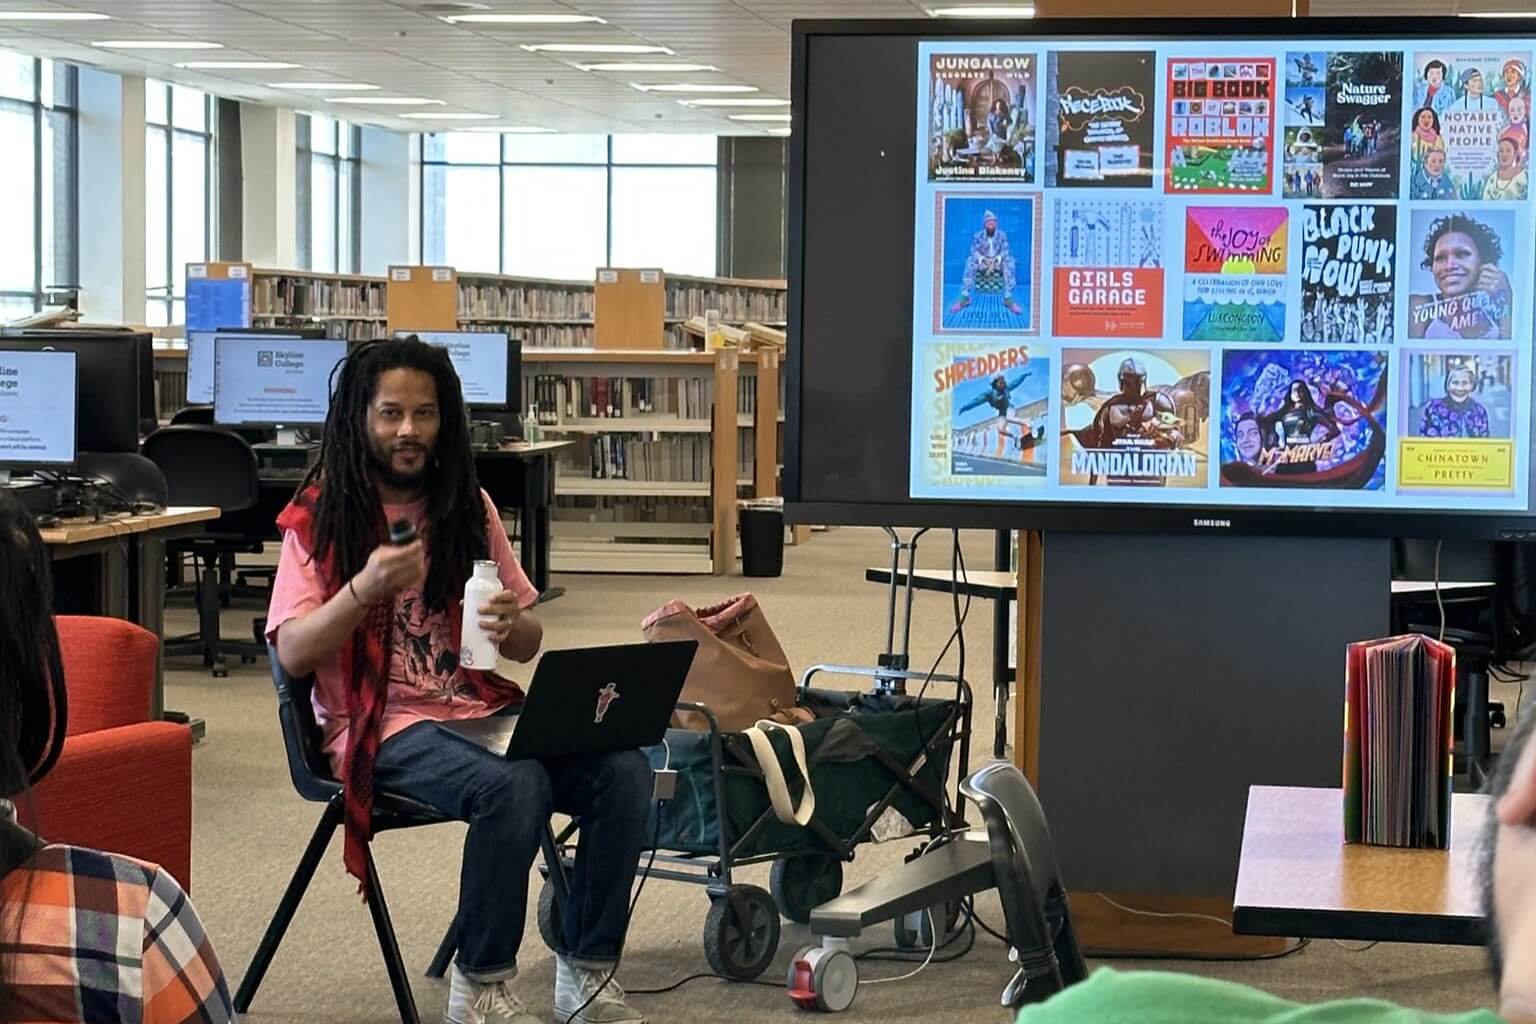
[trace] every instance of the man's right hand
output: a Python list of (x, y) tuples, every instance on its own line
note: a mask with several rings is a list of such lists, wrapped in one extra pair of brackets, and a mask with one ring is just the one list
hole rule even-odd
[(422, 586), (426, 575), (425, 549), (420, 539), (402, 546), (381, 545), (373, 551), (364, 567), (353, 579), (352, 584), (357, 597), (365, 604), (371, 605), (391, 600), (403, 591)]

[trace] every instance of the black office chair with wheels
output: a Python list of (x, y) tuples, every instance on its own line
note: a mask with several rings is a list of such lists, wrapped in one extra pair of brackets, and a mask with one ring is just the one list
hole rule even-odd
[(197, 404), (185, 406), (174, 413), (170, 421), (170, 425), (201, 425), (210, 426), (214, 425), (213, 406)]
[(219, 569), (225, 557), (238, 553), (261, 553), (264, 541), (251, 510), (257, 503), (259, 485), (256, 460), (249, 444), (237, 435), (214, 425), (173, 425), (160, 429), (145, 440), (141, 453), (163, 472), (171, 505), (216, 506), (224, 512), (201, 536), (177, 544), (178, 549), (192, 553), (198, 565), (198, 602), (199, 628), (196, 634), (166, 639), (163, 652), (168, 656), (198, 653), (216, 677), (227, 675), (224, 657), (231, 653), (250, 663), (267, 652), (258, 619), (251, 640), (231, 640), (221, 636), (219, 617), (221, 601)]
[(139, 454), (120, 452), (103, 453), (91, 452), (79, 452), (76, 462), (76, 470), (83, 477), (105, 481), (110, 485), (114, 496), (118, 501), (134, 506), (130, 511), (151, 511), (165, 508), (168, 503), (168, 490), (166, 478), (157, 465)]
[[(297, 793), (305, 800), (325, 804), (325, 809), (237, 990), (234, 1002), (237, 1013), (246, 1014), (328, 846), (344, 817), (343, 785), (333, 776), (322, 748), (322, 737), (311, 703), (313, 677), (294, 679), (284, 672), (274, 647), (269, 655), (290, 777)], [(367, 852), (368, 879), (364, 892), (397, 1005), (402, 1024), (419, 1024), (420, 1020), (370, 846)], [(375, 833), (444, 823), (451, 820), (434, 809), (389, 791), (374, 791), (372, 821)], [(452, 926), (433, 962), (441, 959), (444, 967), (454, 951)], [(546, 830), (545, 857), (552, 870), (559, 869), (552, 833)]]

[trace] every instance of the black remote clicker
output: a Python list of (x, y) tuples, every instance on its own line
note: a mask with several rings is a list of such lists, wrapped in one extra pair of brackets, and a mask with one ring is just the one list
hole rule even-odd
[(405, 519), (399, 519), (390, 524), (389, 531), (389, 541), (394, 546), (404, 546), (409, 544), (417, 538), (417, 531), (414, 523)]

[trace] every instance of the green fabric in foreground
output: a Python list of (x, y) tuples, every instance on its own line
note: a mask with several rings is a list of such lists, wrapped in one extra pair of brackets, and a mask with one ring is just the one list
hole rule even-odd
[(1225, 981), (1172, 972), (1121, 972), (1106, 968), (1095, 971), (1088, 980), (1071, 987), (1042, 1004), (1024, 1008), (1017, 1019), (1017, 1024), (1500, 1024), (1501, 1018), (1491, 1011), (1477, 1010), (1459, 1014), (1434, 1014), (1401, 1007), (1378, 1000), (1355, 999), (1306, 1005), (1283, 1000), (1260, 990)]

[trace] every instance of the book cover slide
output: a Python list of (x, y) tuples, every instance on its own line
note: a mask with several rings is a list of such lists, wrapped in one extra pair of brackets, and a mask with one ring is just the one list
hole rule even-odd
[(1209, 59), (1175, 58), (1168, 64), (1167, 145), (1167, 192), (1229, 193), (1270, 192), (1276, 120), (1276, 60), (1272, 58)]
[(1378, 349), (1294, 349), (1290, 350), (1228, 350), (1222, 353), (1220, 424), (1220, 486), (1378, 491), (1384, 489), (1386, 473), (1388, 381), (1386, 353)]
[(1484, 208), (1465, 212), (1430, 209), (1413, 209), (1411, 219), (1410, 287), (1408, 335), (1415, 339), (1510, 340), (1514, 294), (1509, 273), (1513, 257), (1515, 214), (1513, 210)]
[(1399, 490), (1421, 493), (1513, 492), (1515, 463), (1512, 439), (1518, 356), (1514, 351), (1474, 352), (1463, 349), (1458, 351), (1423, 351), (1406, 354), (1401, 407), (1407, 411), (1399, 432)]
[(1062, 419), (1060, 481), (1062, 485), (1169, 487), (1205, 487), (1209, 476), (1210, 352), (1189, 350), (1066, 349), (1062, 351)]
[(1344, 52), (1302, 51), (1287, 54), (1284, 192), (1285, 198), (1397, 198), (1399, 190), (1399, 154), (1401, 133), (1403, 56), (1400, 52)]
[(1036, 487), (1044, 485), (1048, 467), (1047, 406), (1051, 363), (1043, 354), (1026, 346), (975, 342), (936, 342), (922, 348), (919, 417), (924, 456), (913, 491), (919, 495), (954, 487)]
[(968, 54), (944, 53), (930, 56), (931, 111), (928, 168), (930, 181), (973, 180), (1003, 180), (1027, 183), (1036, 182), (1036, 127), (1033, 120), (1036, 107), (1038, 55), (1029, 53), (987, 53)]
[(1529, 196), (1528, 175), (1531, 52), (1527, 50), (1477, 53), (1418, 52), (1414, 57), (1414, 104), (1407, 123), (1411, 141), (1410, 194), (1412, 199), (1450, 201), (1523, 201)]
[(1053, 333), (1060, 337), (1161, 337), (1164, 302), (1163, 207), (1157, 200), (1056, 197), (1053, 207)]
[(1288, 263), (1288, 210), (1284, 207), (1189, 207), (1186, 211), (1183, 324), (1184, 340), (1245, 341), (1280, 341), (1284, 338), (1286, 317), (1284, 276)]
[(1302, 315), (1300, 340), (1304, 343), (1390, 344), (1394, 337), (1394, 307), (1396, 252), (1396, 209), (1390, 204), (1307, 205), (1302, 208)]
[(1048, 117), (1047, 185), (1054, 187), (1153, 187), (1156, 57), (1151, 51), (1063, 52), (1048, 53), (1047, 75)]
[(935, 334), (984, 333), (1039, 334), (1040, 324), (1040, 231), (1043, 214), (1040, 194), (989, 191), (983, 194), (936, 193), (935, 200), (935, 251), (932, 326)]

